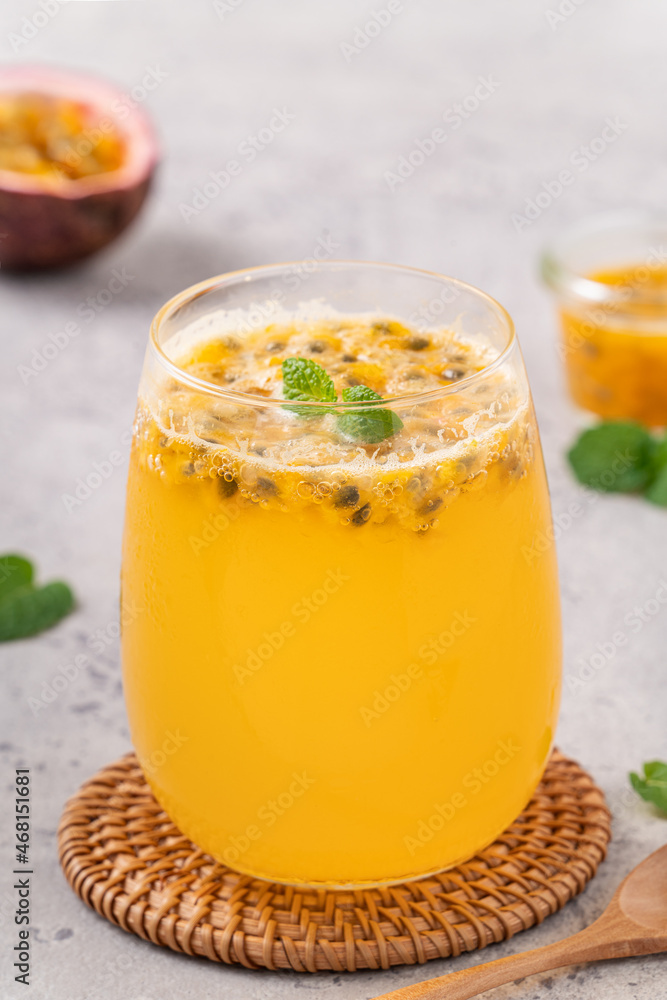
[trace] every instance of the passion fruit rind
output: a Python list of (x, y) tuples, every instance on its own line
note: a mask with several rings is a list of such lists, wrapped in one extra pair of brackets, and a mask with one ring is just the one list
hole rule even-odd
[(211, 490), (222, 505), (230, 503), (243, 509), (275, 510), (290, 514), (307, 507), (316, 507), (330, 523), (356, 528), (393, 522), (416, 532), (425, 532), (442, 526), (447, 508), (461, 496), (487, 490), (502, 491), (513, 488), (527, 473), (533, 460), (534, 448), (532, 424), (520, 414), (511, 424), (500, 427), (480, 440), (470, 439), (464, 452), (427, 464), (388, 469), (371, 465), (361, 473), (336, 466), (321, 468), (304, 475), (303, 470), (262, 464), (260, 455), (240, 455), (217, 444), (198, 443), (165, 433), (150, 415), (140, 409), (135, 426), (135, 448), (140, 463), (171, 487)]
[(141, 209), (150, 188), (152, 177), (146, 177), (131, 187), (114, 190), (95, 192), (70, 200), (46, 191), (41, 193), (0, 190), (0, 233), (4, 234), (0, 247), (0, 262), (3, 268), (24, 271), (70, 265), (105, 247), (130, 225)]
[(134, 220), (147, 196), (159, 156), (158, 146), (150, 123), (143, 109), (110, 83), (74, 72), (53, 68), (20, 64), (0, 68), (0, 264), (4, 269), (29, 270), (69, 265), (105, 247)]

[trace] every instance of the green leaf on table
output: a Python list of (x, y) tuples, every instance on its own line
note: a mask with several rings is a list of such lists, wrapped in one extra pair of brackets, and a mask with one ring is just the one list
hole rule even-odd
[(606, 422), (583, 432), (568, 453), (569, 461), (579, 482), (596, 490), (607, 492), (633, 492), (643, 490), (650, 482), (654, 474), (652, 465), (657, 443), (646, 429), (637, 424), (629, 422)]
[(32, 585), (33, 577), (33, 566), (28, 560), (21, 556), (14, 554), (8, 554), (0, 557), (0, 601), (13, 591), (19, 588)]
[(660, 761), (654, 761), (643, 764), (644, 775), (642, 777), (633, 771), (629, 776), (633, 789), (645, 800), (653, 804), (662, 811), (667, 813), (667, 763)]
[[(349, 409), (341, 412), (338, 416), (338, 427), (343, 434), (355, 440), (370, 444), (378, 443), (395, 434), (403, 427), (403, 423), (393, 411), (388, 408), (369, 406), (358, 409)], [(362, 385), (344, 388), (342, 394), (344, 402), (355, 402), (372, 403), (382, 400), (382, 396), (369, 387)]]
[[(322, 366), (310, 359), (299, 357), (288, 357), (282, 363), (283, 385), (283, 395), (285, 399), (306, 402), (320, 402), (332, 403), (336, 401), (337, 397), (333, 381)], [(284, 408), (301, 416), (320, 416), (330, 411), (328, 408), (287, 406)]]
[(667, 437), (663, 437), (655, 446), (651, 461), (651, 480), (645, 492), (646, 499), (659, 506), (667, 506)]
[(50, 627), (71, 611), (74, 605), (74, 597), (68, 585), (58, 581), (39, 587), (35, 587), (33, 566), (26, 558), (13, 554), (0, 555), (0, 642), (32, 636)]
[(645, 497), (651, 502), (660, 506), (667, 507), (667, 468), (663, 468), (655, 477), (645, 491)]

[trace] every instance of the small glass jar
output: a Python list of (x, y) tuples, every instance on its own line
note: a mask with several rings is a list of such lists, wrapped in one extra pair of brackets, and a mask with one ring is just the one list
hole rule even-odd
[(560, 352), (564, 362), (571, 396), (578, 405), (606, 419), (631, 419), (649, 426), (667, 426), (667, 217), (628, 212), (594, 217), (569, 230), (545, 252), (542, 263), (542, 276), (557, 296), (562, 328)]

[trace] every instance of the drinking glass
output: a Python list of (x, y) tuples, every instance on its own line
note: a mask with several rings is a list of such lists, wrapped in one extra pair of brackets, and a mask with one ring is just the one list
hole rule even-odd
[[(182, 292), (164, 306), (153, 321), (140, 387), (128, 486), (122, 580), (123, 600), (137, 611), (124, 622), (122, 645), (125, 694), (133, 742), (153, 794), (184, 833), (214, 858), (241, 872), (275, 881), (326, 887), (360, 887), (401, 881), (448, 868), (488, 845), (520, 814), (539, 781), (551, 750), (560, 690), (560, 629), (557, 575), (548, 490), (529, 389), (511, 318), (486, 294), (453, 279), (409, 268), (360, 262), (333, 261), (260, 267), (215, 278)], [(391, 352), (392, 365), (417, 356), (440, 331), (450, 331), (463, 346), (437, 388), (419, 389), (419, 369), (406, 364), (406, 391), (382, 401), (298, 404), (206, 377), (186, 359), (239, 351), (264, 328), (276, 338), (266, 349), (279, 352), (284, 331), (326, 327), (329, 339), (310, 346), (323, 366), (336, 360), (336, 324), (359, 323), (371, 357), (374, 340), (407, 329), (411, 335)], [(350, 444), (350, 421), (378, 418), (378, 409), (403, 428), (377, 443)]]
[(556, 241), (543, 257), (543, 276), (557, 296), (562, 330), (560, 352), (564, 361), (570, 394), (578, 405), (606, 419), (629, 419), (651, 426), (667, 426), (667, 218), (653, 214), (627, 212), (597, 216), (578, 224)]

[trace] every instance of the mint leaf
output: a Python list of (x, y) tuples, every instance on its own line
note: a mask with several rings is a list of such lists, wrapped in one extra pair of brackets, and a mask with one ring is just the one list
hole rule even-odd
[(652, 480), (645, 492), (646, 498), (651, 502), (660, 506), (667, 506), (667, 437), (663, 437), (655, 446), (651, 462), (651, 468)]
[(652, 470), (656, 474), (658, 473), (667, 467), (667, 435), (657, 442), (654, 448), (651, 463)]
[(640, 776), (633, 771), (629, 776), (633, 789), (645, 800), (653, 804), (662, 811), (667, 813), (667, 763), (659, 761), (654, 761), (643, 764), (644, 776)]
[[(283, 394), (286, 399), (304, 402), (336, 403), (337, 399), (334, 383), (323, 367), (312, 360), (299, 357), (290, 357), (282, 362), (283, 382)], [(390, 409), (370, 406), (359, 409), (351, 409), (337, 414), (338, 426), (341, 433), (350, 438), (368, 443), (378, 443), (398, 432), (404, 426), (399, 417)], [(374, 403), (382, 400), (382, 396), (367, 386), (359, 385), (343, 389), (344, 402)], [(285, 409), (304, 417), (320, 416), (334, 411), (331, 406), (315, 407), (301, 407), (293, 405), (284, 405)]]
[[(336, 402), (337, 396), (333, 381), (323, 367), (310, 359), (299, 357), (289, 357), (282, 362), (283, 384), (283, 394), (286, 399), (307, 402)], [(285, 408), (301, 416), (311, 417), (329, 412), (328, 408), (286, 406)]]
[(23, 557), (13, 554), (8, 554), (0, 557), (0, 601), (13, 591), (19, 588), (32, 585), (33, 575), (33, 568), (31, 563)]
[(69, 587), (63, 582), (53, 582), (37, 589), (25, 587), (17, 589), (0, 601), (0, 641), (7, 641), (30, 636), (49, 628), (71, 611), (74, 605), (73, 595)]
[(652, 479), (652, 462), (656, 444), (649, 432), (638, 424), (627, 422), (606, 422), (583, 432), (568, 454), (571, 466), (580, 483), (603, 492), (632, 492), (644, 489)]
[(667, 468), (663, 468), (655, 477), (645, 492), (645, 497), (651, 502), (660, 506), (667, 507)]
[[(395, 434), (403, 427), (402, 421), (391, 409), (368, 406), (361, 409), (350, 409), (340, 413), (338, 417), (338, 427), (341, 433), (350, 438), (371, 444), (378, 443)], [(359, 385), (342, 389), (343, 402), (373, 402), (382, 400), (382, 396), (367, 386)]]

